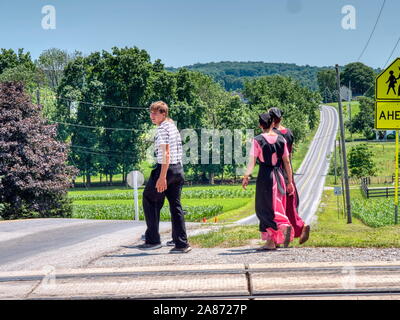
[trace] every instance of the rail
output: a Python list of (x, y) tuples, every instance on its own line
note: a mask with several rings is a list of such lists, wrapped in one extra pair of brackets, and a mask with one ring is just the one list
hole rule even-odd
[(367, 199), (371, 198), (384, 197), (388, 198), (390, 197), (394, 197), (395, 189), (394, 187), (372, 187), (374, 188), (369, 187), (370, 183), (369, 177), (367, 177), (361, 179), (361, 189)]

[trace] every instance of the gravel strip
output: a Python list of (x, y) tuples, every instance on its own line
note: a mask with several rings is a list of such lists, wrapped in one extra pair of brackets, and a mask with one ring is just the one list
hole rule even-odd
[(190, 252), (186, 254), (169, 254), (170, 247), (164, 246), (158, 250), (148, 251), (143, 251), (139, 250), (134, 246), (126, 247), (115, 253), (103, 257), (93, 262), (89, 267), (118, 267), (141, 266), (188, 265), (227, 264), (233, 264), (244, 263), (253, 264), (268, 263), (337, 262), (352, 262), (387, 261), (393, 262), (400, 261), (400, 248), (387, 248), (383, 249), (365, 248), (281, 248), (276, 251), (263, 252), (259, 252), (255, 250), (259, 245), (257, 243), (253, 245), (233, 248), (195, 248)]
[[(143, 243), (142, 241), (133, 243), (128, 246), (124, 246), (119, 250), (107, 255), (94, 260), (86, 267), (94, 268), (99, 267), (119, 267), (185, 265), (236, 264), (294, 263), (331, 262), (367, 262), (371, 261), (393, 262), (400, 261), (400, 248), (313, 248), (309, 247), (293, 248), (280, 248), (276, 251), (260, 252), (255, 250), (263, 243), (260, 239), (254, 239), (246, 246), (230, 248), (197, 248), (193, 247), (189, 253), (183, 254), (170, 254), (171, 247), (166, 247), (166, 242), (171, 240), (169, 231), (168, 233), (161, 233), (163, 247), (157, 250), (143, 251), (136, 248), (136, 246)], [(206, 233), (210, 231), (215, 231), (223, 226), (211, 225), (207, 226), (195, 224), (188, 224), (188, 237), (202, 233)]]

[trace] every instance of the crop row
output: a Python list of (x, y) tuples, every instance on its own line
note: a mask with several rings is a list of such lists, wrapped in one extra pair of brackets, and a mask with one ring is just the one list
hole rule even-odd
[[(89, 219), (114, 220), (132, 220), (134, 216), (134, 209), (132, 205), (120, 204), (116, 204), (112, 205), (73, 205), (73, 214), (72, 218)], [(223, 205), (209, 205), (207, 206), (194, 206), (182, 207), (186, 213), (185, 218), (186, 221), (196, 222), (200, 221), (204, 218), (209, 219), (223, 212)], [(166, 206), (162, 208), (160, 216), (161, 221), (170, 221), (170, 214), (169, 207)], [(139, 208), (139, 219), (143, 221), (144, 217), (142, 208)]]
[(358, 199), (351, 202), (352, 206), (352, 212), (355, 217), (361, 220), (365, 224), (371, 227), (377, 228), (394, 224), (394, 205), (393, 201), (389, 201), (386, 199)]
[[(182, 199), (199, 199), (222, 198), (250, 198), (254, 196), (256, 190), (240, 190), (242, 189), (234, 190), (230, 190), (219, 189), (215, 190), (182, 190)], [(74, 201), (97, 200), (128, 200), (133, 198), (133, 191), (128, 191), (130, 192), (112, 193), (86, 194), (70, 194), (69, 198)], [(139, 198), (141, 198), (143, 194), (139, 193)]]

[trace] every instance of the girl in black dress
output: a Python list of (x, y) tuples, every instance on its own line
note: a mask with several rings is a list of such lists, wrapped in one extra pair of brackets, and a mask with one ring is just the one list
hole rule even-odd
[[(264, 113), (259, 116), (260, 129), (263, 128), (263, 133), (254, 138), (248, 166), (246, 173), (243, 178), (242, 185), (245, 190), (249, 182), (249, 177), (253, 170), (257, 161), (260, 166), (256, 186), (256, 215), (260, 221), (259, 228), (261, 234), (261, 238), (266, 241), (266, 244), (257, 250), (276, 250), (277, 245), (283, 244), (286, 248), (294, 236), (294, 232), (286, 213), (286, 192), (292, 194), (294, 190), (292, 182), (292, 172), (289, 157), (289, 153), (285, 139), (273, 131), (273, 122), (270, 113)], [(288, 177), (287, 186), (285, 183), (282, 168), (284, 168)]]

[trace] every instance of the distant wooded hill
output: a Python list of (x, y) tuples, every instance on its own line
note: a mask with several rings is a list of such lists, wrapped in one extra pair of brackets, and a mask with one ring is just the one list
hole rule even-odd
[[(295, 64), (283, 63), (246, 62), (212, 62), (203, 64), (199, 63), (193, 65), (182, 67), (194, 71), (198, 71), (206, 74), (212, 76), (214, 80), (220, 83), (224, 86), (226, 90), (231, 91), (244, 88), (243, 87), (244, 80), (256, 77), (279, 74), (281, 75), (288, 76), (300, 81), (302, 85), (313, 90), (318, 90), (317, 74), (319, 70), (328, 69), (328, 67), (303, 66), (299, 66)], [(170, 71), (175, 71), (180, 68), (165, 68)]]

